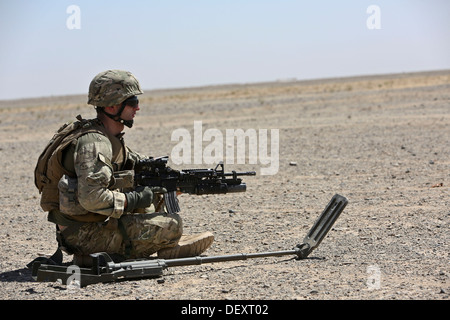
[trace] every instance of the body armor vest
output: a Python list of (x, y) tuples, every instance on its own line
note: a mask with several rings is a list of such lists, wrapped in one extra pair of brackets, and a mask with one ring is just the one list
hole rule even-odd
[[(41, 207), (44, 211), (49, 211), (55, 209), (59, 210), (59, 193), (58, 184), (63, 175), (73, 178), (77, 178), (75, 172), (69, 170), (63, 166), (63, 160), (64, 151), (74, 143), (81, 136), (88, 133), (98, 133), (108, 137), (106, 130), (98, 119), (86, 120), (77, 115), (77, 121), (63, 125), (55, 134), (39, 157), (35, 170), (35, 184), (41, 194), (41, 199), (40, 203)], [(118, 141), (112, 141), (113, 157), (111, 161), (114, 165), (114, 171), (119, 170), (126, 157), (125, 149), (122, 143)]]

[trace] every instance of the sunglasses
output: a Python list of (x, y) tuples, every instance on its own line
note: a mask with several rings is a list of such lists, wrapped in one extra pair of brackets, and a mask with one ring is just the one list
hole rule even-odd
[(128, 106), (130, 106), (134, 108), (138, 106), (139, 102), (138, 98), (136, 96), (132, 96), (134, 97), (131, 97), (123, 101), (123, 105)]

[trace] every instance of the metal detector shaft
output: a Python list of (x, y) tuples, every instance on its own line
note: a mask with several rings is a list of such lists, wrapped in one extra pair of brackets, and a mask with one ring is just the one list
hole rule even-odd
[(298, 248), (294, 248), (296, 249), (283, 251), (267, 252), (244, 254), (245, 253), (238, 254), (226, 255), (203, 257), (199, 256), (186, 258), (149, 260), (134, 261), (118, 263), (110, 262), (106, 264), (106, 271), (111, 272), (123, 269), (133, 269), (144, 268), (157, 265), (163, 268), (180, 266), (197, 265), (220, 262), (246, 260), (256, 258), (261, 258), (275, 256), (295, 255), (299, 253), (300, 249)]
[(217, 256), (203, 257), (200, 256), (192, 258), (186, 258), (165, 260), (166, 265), (169, 267), (188, 265), (197, 265), (209, 263), (245, 260), (249, 259), (270, 257), (290, 255), (296, 255), (299, 250), (297, 248), (292, 250), (279, 251), (271, 252), (267, 252), (244, 254), (245, 253), (238, 254)]

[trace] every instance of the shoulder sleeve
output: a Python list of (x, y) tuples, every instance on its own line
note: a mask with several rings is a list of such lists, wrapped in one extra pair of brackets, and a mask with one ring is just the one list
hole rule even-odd
[(74, 155), (74, 165), (78, 180), (78, 199), (80, 203), (86, 210), (116, 218), (120, 217), (124, 213), (125, 195), (120, 192), (109, 190), (113, 177), (113, 169), (111, 164), (112, 152), (112, 147), (109, 139), (105, 136), (98, 133), (87, 133), (78, 139)]

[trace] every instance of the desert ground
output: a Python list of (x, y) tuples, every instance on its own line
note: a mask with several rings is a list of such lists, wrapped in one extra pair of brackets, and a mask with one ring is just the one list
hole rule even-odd
[[(68, 287), (58, 282), (35, 282), (25, 265), (41, 254), (52, 254), (56, 246), (54, 225), (49, 222), (39, 205), (40, 195), (34, 184), (33, 173), (37, 158), (56, 130), (65, 122), (73, 121), (78, 113), (87, 118), (95, 117), (94, 107), (86, 105), (87, 95), (0, 101), (1, 210), (0, 215), (0, 300), (282, 300), (448, 300), (450, 293), (449, 242), (450, 196), (450, 70), (442, 71), (303, 81), (290, 80), (267, 83), (229, 85), (145, 91), (133, 129), (125, 129), (125, 140), (130, 148), (150, 156), (169, 156), (178, 142), (171, 139), (173, 131), (182, 128), (194, 135), (194, 122), (201, 121), (202, 151), (211, 143), (203, 135), (208, 128), (224, 134), (224, 149), (227, 128), (267, 132), (267, 155), (280, 154), (274, 174), (261, 174), (261, 169), (269, 166), (260, 153), (256, 163), (251, 163), (248, 151), (244, 163), (225, 161), (225, 171), (256, 171), (256, 176), (243, 178), (248, 187), (245, 193), (197, 196), (184, 194), (179, 197), (186, 235), (210, 230), (216, 236), (213, 245), (205, 252), (205, 256), (287, 250), (302, 242), (304, 236), (335, 193), (348, 198), (348, 205), (318, 248), (302, 261), (288, 256), (168, 268), (160, 278), (90, 285), (83, 288)], [(178, 165), (168, 162), (175, 169), (210, 168), (215, 165), (190, 163)], [(272, 129), (278, 130), (278, 141), (270, 134)], [(65, 254), (64, 261), (68, 264), (73, 257)], [(265, 145), (258, 139), (258, 148)]]

